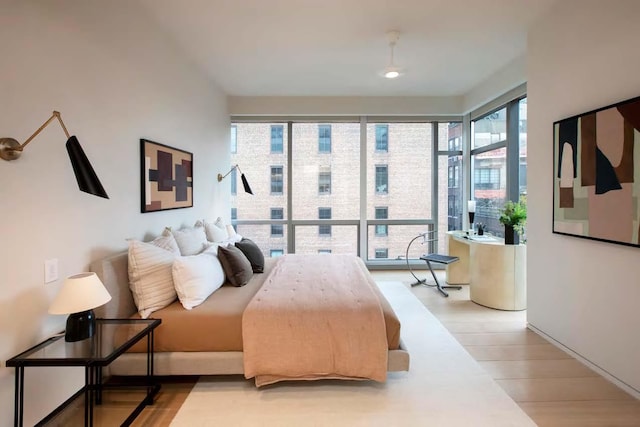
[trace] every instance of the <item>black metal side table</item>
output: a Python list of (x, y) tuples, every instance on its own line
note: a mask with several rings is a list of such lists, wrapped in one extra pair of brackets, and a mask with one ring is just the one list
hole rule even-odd
[[(24, 399), (24, 367), (85, 367), (85, 385), (76, 393), (41, 421), (38, 425), (46, 423), (62, 411), (81, 394), (85, 395), (84, 412), (84, 426), (93, 426), (93, 405), (102, 403), (102, 391), (106, 386), (103, 382), (103, 369), (134, 345), (146, 337), (147, 341), (147, 371), (143, 387), (147, 389), (145, 396), (122, 425), (130, 425), (146, 405), (152, 404), (154, 397), (160, 389), (160, 384), (154, 380), (153, 365), (154, 331), (161, 323), (161, 319), (96, 319), (96, 334), (88, 339), (76, 342), (65, 342), (63, 335), (50, 338), (18, 355), (6, 361), (6, 367), (16, 367), (15, 380), (15, 412), (14, 425), (22, 427), (23, 423)], [(118, 385), (119, 388), (127, 385)]]

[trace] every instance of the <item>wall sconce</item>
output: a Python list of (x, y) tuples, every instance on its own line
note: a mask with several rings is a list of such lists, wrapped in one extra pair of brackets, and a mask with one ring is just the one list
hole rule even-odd
[(90, 194), (108, 199), (109, 198), (75, 135), (70, 136), (64, 124), (58, 111), (53, 111), (52, 116), (21, 145), (16, 139), (10, 138), (0, 138), (0, 157), (5, 160), (9, 161), (18, 159), (27, 145), (47, 126), (55, 119), (57, 118), (67, 137), (66, 147), (77, 182), (80, 190)]
[(219, 183), (220, 182), (226, 177), (235, 169), (237, 169), (241, 174), (241, 178), (242, 182), (245, 192), (253, 195), (253, 193), (245, 176), (241, 171), (238, 165), (236, 164), (224, 175), (220, 174), (218, 174), (217, 178)]
[(65, 341), (70, 342), (79, 341), (93, 336), (95, 332), (95, 315), (93, 309), (107, 303), (112, 298), (101, 281), (95, 273), (81, 273), (70, 277), (65, 280), (63, 286), (52, 303), (49, 309), (49, 314), (69, 314), (66, 322)]

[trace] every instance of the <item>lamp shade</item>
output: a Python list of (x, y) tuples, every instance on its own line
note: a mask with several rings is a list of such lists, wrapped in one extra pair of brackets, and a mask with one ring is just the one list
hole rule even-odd
[(77, 274), (70, 277), (65, 280), (62, 288), (53, 301), (49, 309), (49, 313), (54, 314), (64, 314), (77, 313), (89, 310), (102, 305), (111, 300), (110, 295), (96, 274), (91, 272)]
[(244, 174), (242, 172), (241, 177), (241, 178), (245, 192), (253, 195), (253, 193), (246, 178)]
[(80, 144), (76, 136), (72, 136), (67, 140), (66, 147), (78, 185), (80, 190), (90, 194), (108, 199), (109, 198)]
[(476, 209), (476, 201), (474, 200), (469, 200), (468, 203), (468, 212), (472, 212), (475, 213)]

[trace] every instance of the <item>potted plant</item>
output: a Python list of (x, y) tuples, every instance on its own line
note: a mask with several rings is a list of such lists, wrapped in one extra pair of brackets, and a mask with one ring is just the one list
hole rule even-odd
[(505, 226), (505, 244), (514, 244), (514, 229), (520, 237), (523, 234), (527, 216), (526, 196), (523, 195), (518, 202), (507, 201), (500, 213), (499, 221)]

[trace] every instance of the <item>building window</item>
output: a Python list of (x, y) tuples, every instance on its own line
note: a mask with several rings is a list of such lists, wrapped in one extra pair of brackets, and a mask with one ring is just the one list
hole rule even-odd
[(271, 153), (283, 153), (283, 125), (271, 125)]
[(474, 185), (476, 189), (490, 190), (499, 189), (500, 187), (500, 168), (478, 168), (474, 170)]
[(375, 165), (375, 194), (388, 194), (388, 165)]
[(231, 193), (232, 195), (236, 195), (237, 193), (237, 169), (233, 168), (235, 169), (232, 169), (230, 177), (231, 183)]
[(270, 257), (274, 258), (277, 257), (284, 255), (284, 251), (281, 249), (271, 249), (270, 252)]
[(375, 127), (375, 150), (379, 151), (388, 152), (388, 125), (384, 124), (377, 124)]
[[(271, 237), (283, 237), (283, 224), (271, 224)], [(283, 220), (283, 208), (271, 208), (271, 220)]]
[(331, 153), (331, 125), (319, 125), (318, 128), (319, 133), (318, 148), (319, 153)]
[(329, 168), (321, 168), (318, 177), (318, 194), (323, 195), (331, 194), (331, 172)]
[(448, 168), (448, 187), (451, 188), (455, 188), (459, 187), (459, 165), (450, 165)]
[[(375, 220), (382, 219), (388, 219), (388, 207), (375, 207)], [(388, 236), (388, 225), (375, 225), (375, 232), (376, 236)]]
[(271, 194), (283, 194), (283, 166), (271, 166)]
[[(318, 217), (319, 219), (324, 220), (331, 219), (332, 215), (331, 214), (331, 208), (318, 208)], [(319, 225), (318, 231), (320, 236), (330, 236), (331, 234), (331, 225)]]
[(232, 124), (231, 129), (231, 136), (230, 141), (231, 153), (236, 155), (237, 151), (237, 126)]
[(386, 248), (378, 248), (380, 249), (375, 249), (375, 258), (378, 259), (387, 259), (388, 257), (388, 249)]
[(459, 137), (455, 137), (448, 140), (448, 150), (451, 151), (459, 151), (462, 149), (461, 146), (461, 138)]
[(318, 254), (331, 254), (331, 249), (319, 249), (318, 252)]

